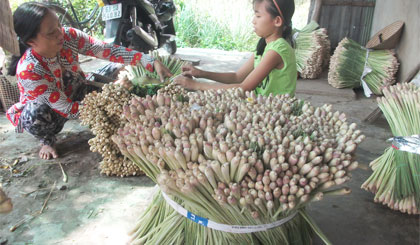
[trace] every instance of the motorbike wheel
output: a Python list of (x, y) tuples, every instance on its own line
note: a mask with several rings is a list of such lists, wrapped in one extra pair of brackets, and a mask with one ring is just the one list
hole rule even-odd
[(175, 54), (177, 50), (176, 42), (174, 39), (173, 41), (169, 41), (164, 44), (163, 47), (167, 52), (171, 55)]

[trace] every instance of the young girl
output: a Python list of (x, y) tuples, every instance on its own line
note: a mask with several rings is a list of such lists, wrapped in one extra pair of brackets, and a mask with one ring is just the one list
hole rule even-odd
[[(182, 76), (178, 76), (175, 80), (176, 83), (188, 89), (196, 90), (219, 89), (224, 89), (240, 87), (246, 91), (254, 90), (258, 94), (266, 95), (273, 94), (287, 94), (294, 96), (296, 87), (297, 71), (294, 50), (285, 39), (290, 39), (291, 33), (291, 19), (293, 15), (295, 6), (293, 0), (253, 0), (255, 16), (252, 22), (256, 34), (261, 37), (255, 53), (236, 73), (219, 73), (204, 71), (190, 65), (184, 66)], [(192, 79), (192, 77), (210, 79), (221, 83), (201, 83)]]

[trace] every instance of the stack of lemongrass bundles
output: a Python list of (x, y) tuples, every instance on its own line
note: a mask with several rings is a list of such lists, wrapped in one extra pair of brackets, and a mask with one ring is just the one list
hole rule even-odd
[(116, 84), (105, 84), (100, 92), (95, 91), (86, 95), (83, 101), (82, 100), (83, 105), (80, 110), (80, 118), (83, 125), (88, 125), (95, 137), (91, 138), (88, 142), (92, 152), (97, 152), (102, 155), (102, 160), (99, 167), (102, 173), (108, 176), (118, 176), (122, 177), (126, 176), (141, 175), (143, 174), (138, 167), (122, 155), (116, 144), (111, 141), (111, 136), (115, 134), (120, 127), (126, 123), (125, 119), (121, 118), (121, 114), (123, 113), (123, 106), (129, 103), (132, 96), (128, 90), (121, 86)]
[[(120, 72), (119, 77), (122, 84), (105, 84), (100, 92), (94, 92), (87, 95), (83, 101), (83, 106), (80, 111), (80, 117), (84, 125), (88, 125), (95, 137), (89, 140), (90, 150), (101, 154), (103, 158), (100, 164), (101, 173), (111, 176), (134, 176), (143, 174), (136, 165), (122, 155), (117, 146), (112, 142), (111, 137), (121, 127), (126, 123), (125, 119), (121, 117), (123, 113), (123, 106), (128, 104), (133, 95), (144, 96), (156, 94), (157, 89), (163, 88), (167, 90), (176, 89), (174, 86), (168, 86), (168, 83), (160, 83), (157, 73), (148, 71), (139, 64), (135, 66), (126, 66), (124, 70)], [(181, 66), (185, 63), (177, 58), (170, 56), (160, 56), (155, 50), (151, 55), (156, 59), (161, 61), (174, 75), (181, 74)]]
[(370, 163), (374, 173), (370, 177), (361, 187), (376, 194), (375, 195), (375, 202), (379, 202), (395, 210), (410, 214), (419, 214), (420, 208), (420, 125), (420, 89), (413, 84), (399, 84), (383, 89), (384, 97), (378, 98), (379, 106), (384, 114), (391, 128), (393, 135), (398, 137), (394, 140), (393, 145), (386, 149), (384, 154)]
[(399, 63), (393, 50), (370, 50), (363, 47), (355, 41), (345, 38), (344, 38), (338, 45), (331, 59), (328, 77), (328, 81), (334, 88), (356, 88), (362, 86), (362, 79), (366, 84), (367, 88), (364, 87), (365, 95), (370, 90), (373, 94), (382, 95), (382, 89), (395, 83), (396, 79), (396, 74), (398, 70)]
[(297, 69), (299, 73), (302, 78), (310, 79), (314, 79), (319, 77), (324, 67), (328, 67), (328, 63), (330, 58), (330, 42), (328, 38), (326, 29), (322, 28), (318, 29), (319, 25), (313, 21), (306, 26), (301, 30), (294, 30), (293, 39), (294, 41)]
[(220, 224), (239, 226), (250, 226), (270, 224), (279, 220), (289, 220), (285, 224), (264, 231), (240, 234), (207, 228), (192, 222), (171, 209), (158, 193), (153, 202), (143, 215), (133, 232), (134, 243), (149, 244), (213, 244), (217, 243), (260, 244), (310, 244), (313, 230), (329, 243), (306, 213), (305, 208), (310, 202), (322, 199), (323, 195), (344, 194), (349, 193), (348, 188), (330, 189), (349, 180), (351, 176), (349, 172), (357, 167), (354, 154), (357, 145), (365, 138), (354, 124), (347, 124), (345, 115), (332, 111), (331, 104), (316, 108), (305, 102), (283, 95), (265, 97), (236, 89), (188, 93), (189, 102), (173, 101), (173, 95), (163, 93), (148, 98), (133, 98), (131, 105), (125, 107), (124, 114), (129, 121), (113, 139), (123, 153), (135, 163), (167, 194), (180, 205), (192, 213)]

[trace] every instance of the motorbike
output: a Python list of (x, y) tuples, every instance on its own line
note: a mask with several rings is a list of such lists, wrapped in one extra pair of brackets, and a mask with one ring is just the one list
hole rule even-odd
[(105, 22), (105, 41), (111, 43), (127, 47), (143, 52), (147, 52), (159, 48), (164, 48), (170, 54), (176, 53), (175, 29), (173, 19), (176, 9), (172, 0), (98, 0), (99, 4), (103, 5), (102, 10), (102, 18)]

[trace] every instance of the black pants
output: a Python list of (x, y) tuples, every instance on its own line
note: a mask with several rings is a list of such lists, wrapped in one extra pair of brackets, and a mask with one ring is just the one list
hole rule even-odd
[(20, 117), (20, 123), (22, 128), (40, 140), (43, 145), (54, 145), (56, 141), (56, 135), (62, 130), (67, 119), (58, 114), (57, 112), (53, 111), (49, 105), (42, 103), (32, 102), (28, 102), (25, 106)]
[[(56, 136), (63, 128), (65, 123), (68, 119), (65, 118), (56, 112), (48, 105), (44, 103), (36, 102), (28, 102), (25, 106), (20, 117), (19, 127), (25, 130), (40, 140), (43, 145), (54, 145), (56, 141)], [(81, 101), (84, 99), (85, 95), (95, 90), (99, 89), (95, 87), (90, 85), (81, 85), (75, 92), (72, 96), (73, 101)]]

